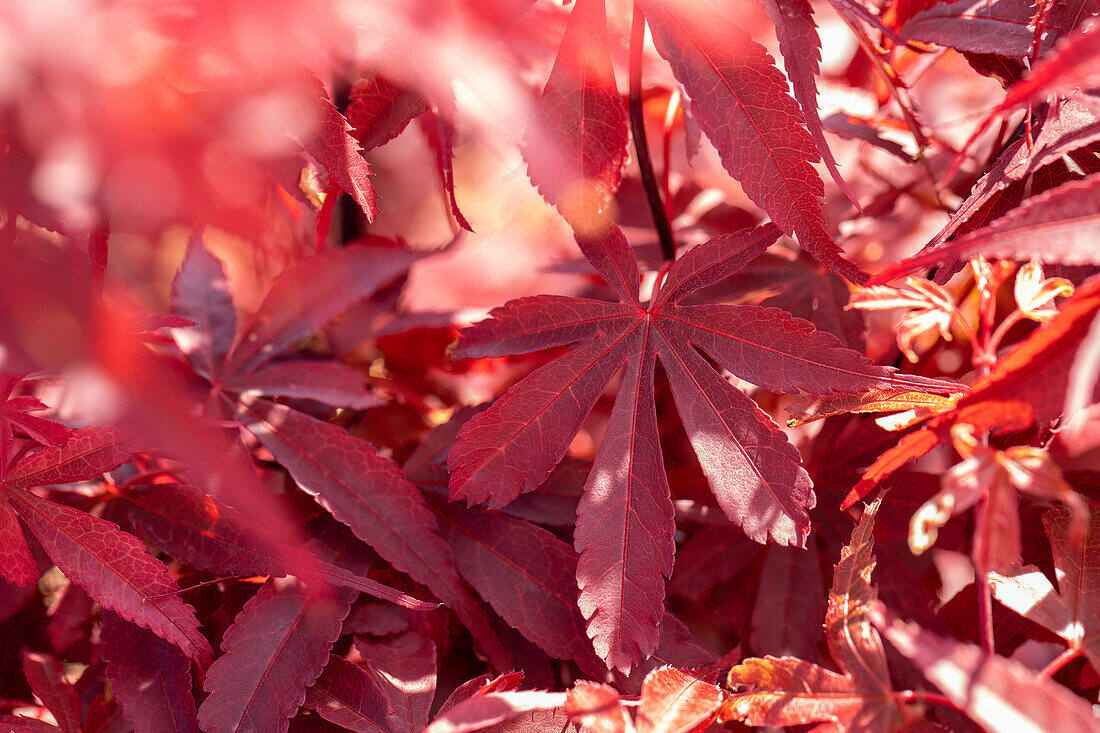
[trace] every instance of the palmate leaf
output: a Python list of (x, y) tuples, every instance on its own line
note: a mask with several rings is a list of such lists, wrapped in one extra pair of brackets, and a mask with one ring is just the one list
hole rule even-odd
[[(813, 165), (820, 157), (814, 139), (803, 126), (804, 118), (798, 104), (787, 93), (787, 83), (763, 47), (751, 39), (732, 20), (700, 0), (644, 0), (639, 3), (652, 30), (656, 49), (667, 60), (692, 101), (692, 111), (700, 127), (715, 146), (727, 171), (741, 183), (748, 197), (764, 209), (783, 232), (795, 235), (802, 247), (833, 271), (855, 282), (864, 282), (867, 274), (847, 259), (825, 229), (821, 201), (825, 189)], [(809, 91), (799, 75), (800, 96), (809, 104)], [(780, 39), (788, 39), (785, 30)]]
[(729, 671), (728, 682), (736, 691), (723, 706), (722, 719), (739, 719), (751, 725), (787, 726), (820, 721), (832, 722), (837, 731), (867, 731), (890, 730), (901, 719), (899, 706), (895, 701), (882, 640), (867, 617), (867, 609), (876, 599), (877, 592), (869, 581), (875, 565), (872, 532), (878, 505), (877, 501), (866, 510), (836, 566), (825, 623), (826, 638), (830, 653), (842, 674), (794, 657), (770, 657), (749, 659)]
[(715, 238), (676, 261), (649, 304), (638, 301), (638, 266), (620, 230), (611, 227), (600, 240), (579, 239), (582, 249), (619, 297), (620, 303), (553, 296), (520, 299), (492, 311), (492, 319), (465, 330), (454, 354), (458, 357), (498, 356), (581, 342), (575, 349), (532, 373), (463, 427), (449, 457), (451, 497), (500, 508), (541, 483), (566, 452), (570, 441), (606, 384), (625, 365), (625, 375), (578, 510), (575, 544), (581, 555), (577, 571), (581, 607), (597, 652), (609, 666), (627, 670), (655, 650), (666, 577), (672, 570), (673, 511), (658, 442), (653, 392), (655, 363), (659, 356), (696, 455), (725, 514), (759, 543), (770, 537), (781, 545), (804, 545), (815, 498), (797, 452), (765, 413), (712, 369), (697, 348), (738, 377), (778, 392), (855, 392), (892, 387), (919, 390), (950, 390), (952, 385), (896, 373), (840, 346), (838, 339), (776, 309), (729, 305), (678, 305), (684, 297), (737, 271), (776, 240), (778, 228), (769, 226)]

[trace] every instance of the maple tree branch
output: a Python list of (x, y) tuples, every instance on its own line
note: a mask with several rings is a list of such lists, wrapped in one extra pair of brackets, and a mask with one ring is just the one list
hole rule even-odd
[(670, 185), (671, 155), (671, 141), (673, 128), (677, 111), (679, 110), (681, 97), (678, 89), (671, 94), (664, 121), (662, 148), (663, 164), (661, 178), (661, 186), (666, 214), (670, 221), (673, 217), (673, 203)]
[(1080, 656), (1082, 652), (1078, 649), (1069, 648), (1064, 651), (1039, 672), (1040, 677), (1050, 678), (1062, 668)]
[(670, 261), (675, 259), (676, 246), (654, 172), (645, 131), (642, 98), (642, 66), (646, 23), (640, 8), (634, 3), (629, 50), (629, 118), (638, 167), (664, 258)]

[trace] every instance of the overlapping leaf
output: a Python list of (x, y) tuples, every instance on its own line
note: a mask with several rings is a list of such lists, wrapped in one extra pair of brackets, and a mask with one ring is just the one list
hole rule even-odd
[(842, 674), (794, 657), (768, 657), (747, 660), (730, 671), (727, 681), (736, 691), (723, 706), (723, 719), (739, 719), (751, 725), (796, 725), (827, 720), (838, 730), (889, 730), (901, 719), (899, 707), (895, 701), (882, 640), (867, 618), (867, 608), (875, 601), (877, 593), (870, 580), (874, 565), (872, 529), (878, 505), (877, 501), (864, 514), (836, 566), (825, 623), (826, 638), (830, 653)]
[(535, 106), (525, 137), (525, 156), (530, 177), (543, 195), (575, 227), (590, 228), (619, 185), (627, 155), (626, 113), (616, 86), (607, 36), (607, 24), (603, 0), (578, 0), (574, 6), (547, 85)]
[(1023, 566), (1003, 574), (992, 574), (991, 579), (994, 595), (999, 602), (1062, 637), (1072, 649), (1083, 652), (1095, 668), (1100, 670), (1100, 590), (1100, 510), (1094, 506), (1091, 510), (1085, 536), (1080, 538), (1074, 530), (1074, 517), (1063, 507), (1054, 507), (1042, 518), (1054, 557), (1058, 585), (1057, 590), (1036, 566)]
[(358, 733), (389, 733), (395, 715), (378, 684), (370, 674), (362, 668), (336, 655), (331, 655), (320, 677), (306, 693), (305, 705), (330, 722)]
[(986, 654), (976, 646), (944, 637), (876, 610), (871, 615), (876, 626), (897, 650), (911, 661), (958, 706), (987, 729), (1042, 733), (1053, 730), (1069, 733), (1095, 733), (1100, 727), (1087, 702), (1053, 681), (1040, 677), (1019, 663), (1002, 657)]
[(224, 654), (209, 668), (204, 689), (210, 693), (200, 708), (199, 718), (206, 733), (244, 733), (248, 731), (286, 731), (291, 717), (305, 700), (306, 690), (320, 675), (357, 591), (345, 589), (334, 590), (323, 585), (310, 589), (295, 580), (271, 580), (247, 602), (223, 640)]
[(1068, 378), (1076, 353), (1100, 307), (1100, 277), (1094, 277), (1078, 288), (1074, 296), (1063, 304), (1057, 317), (1019, 344), (999, 362), (991, 373), (974, 384), (971, 393), (960, 399), (956, 407), (933, 418), (921, 429), (907, 435), (894, 447), (881, 454), (867, 470), (845, 499), (843, 506), (847, 508), (866, 495), (884, 479), (910, 460), (924, 455), (943, 442), (948, 441), (951, 426), (962, 423), (970, 425), (980, 434), (995, 430), (1020, 430), (1036, 422), (1052, 420), (1058, 416), (1064, 403)]
[(168, 733), (199, 733), (199, 724), (197, 711), (191, 688), (190, 662), (177, 648), (155, 635), (108, 612), (104, 615), (102, 630), (103, 655), (107, 666), (107, 676), (111, 681), (113, 694), (118, 697), (126, 718), (137, 730), (164, 731)]
[[(651, 27), (658, 52), (671, 64), (673, 72), (693, 101), (692, 109), (699, 126), (715, 146), (727, 171), (741, 183), (747, 195), (767, 212), (782, 231), (796, 236), (801, 246), (835, 272), (855, 282), (863, 282), (867, 275), (846, 257), (825, 229), (820, 199), (824, 188), (813, 166), (820, 156), (813, 137), (805, 130), (802, 109), (787, 93), (787, 83), (767, 53), (729, 18), (707, 3), (682, 0), (645, 0), (640, 4)], [(810, 99), (805, 81), (799, 78), (800, 94)]]
[(297, 484), (395, 567), (428, 587), (462, 619), (498, 666), (507, 667), (507, 655), (483, 611), (461, 581), (448, 548), (438, 534), (438, 525), (417, 488), (409, 482), (391, 460), (381, 457), (369, 443), (348, 434), (345, 430), (265, 400), (243, 398), (239, 404), (242, 420), (292, 476)]
[(951, 389), (948, 384), (895, 373), (841, 347), (836, 339), (776, 309), (727, 305), (678, 305), (684, 297), (737, 271), (774, 241), (779, 231), (772, 226), (715, 238), (674, 263), (660, 289), (647, 305), (638, 301), (638, 266), (621, 233), (612, 227), (600, 241), (579, 239), (584, 252), (619, 297), (620, 303), (552, 296), (521, 299), (493, 311), (493, 319), (466, 330), (455, 356), (495, 356), (581, 342), (573, 351), (533, 373), (464, 426), (449, 457), (452, 498), (503, 506), (539, 485), (563, 456), (575, 432), (608, 381), (624, 366), (625, 373), (610, 421), (579, 506), (575, 544), (581, 555), (577, 572), (581, 606), (598, 653), (611, 666), (627, 669), (655, 650), (664, 584), (672, 565), (673, 513), (657, 438), (653, 386), (656, 357), (661, 360), (692, 444), (723, 512), (757, 542), (769, 537), (784, 545), (803, 545), (809, 526), (808, 511), (816, 502), (796, 452), (768, 416), (711, 369), (697, 348), (736, 375), (777, 392), (850, 392), (889, 387), (930, 391)]
[(435, 695), (437, 674), (437, 653), (435, 644), (425, 635), (419, 631), (411, 630), (384, 639), (370, 640), (361, 636), (356, 636), (355, 647), (377, 676), (382, 690), (396, 714), (394, 725), (389, 729), (394, 733), (422, 733), (429, 719), (431, 706)]

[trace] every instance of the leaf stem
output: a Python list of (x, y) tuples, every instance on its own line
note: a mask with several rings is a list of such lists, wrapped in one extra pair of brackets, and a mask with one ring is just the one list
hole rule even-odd
[(958, 704), (943, 694), (932, 692), (909, 690), (897, 692), (897, 699), (902, 702), (917, 702), (941, 705), (962, 712), (966, 712)]
[(1081, 655), (1082, 651), (1078, 649), (1069, 648), (1064, 651), (1039, 672), (1040, 677), (1050, 678), (1066, 665)]
[(642, 67), (645, 31), (645, 19), (639, 6), (634, 3), (629, 51), (629, 116), (636, 157), (641, 178), (664, 258), (670, 261), (674, 260), (676, 248), (671, 229), (661, 197), (653, 168), (645, 131), (642, 98)]
[(992, 597), (988, 574), (984, 568), (977, 568), (979, 625), (980, 635), (980, 642), (983, 653), (989, 656), (993, 656), (995, 648), (992, 609)]

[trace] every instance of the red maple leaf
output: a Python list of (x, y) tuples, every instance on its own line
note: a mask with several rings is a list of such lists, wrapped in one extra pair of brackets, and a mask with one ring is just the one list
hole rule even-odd
[(700, 351), (736, 376), (775, 392), (858, 392), (871, 389), (948, 390), (950, 384), (897, 373), (841, 346), (837, 339), (778, 309), (744, 305), (679, 305), (684, 297), (741, 269), (779, 237), (774, 225), (713, 238), (675, 262), (647, 304), (638, 299), (639, 265), (620, 230), (611, 226), (601, 239), (578, 239), (582, 250), (618, 296), (617, 302), (547, 295), (515, 300), (493, 311), (491, 319), (465, 330), (455, 357), (500, 356), (577, 343), (576, 349), (532, 373), (464, 427), (449, 456), (451, 497), (500, 508), (541, 483), (565, 453), (580, 424), (610, 379), (625, 366), (618, 397), (578, 509), (575, 544), (581, 554), (578, 566), (579, 603), (597, 652), (611, 666), (626, 670), (655, 650), (666, 577), (672, 573), (674, 515), (658, 441), (653, 389), (656, 361), (659, 356), (694, 449), (722, 510), (754, 540), (802, 546), (809, 531), (809, 510), (816, 504), (809, 477), (799, 464), (799, 454), (765, 412), (710, 368)]

